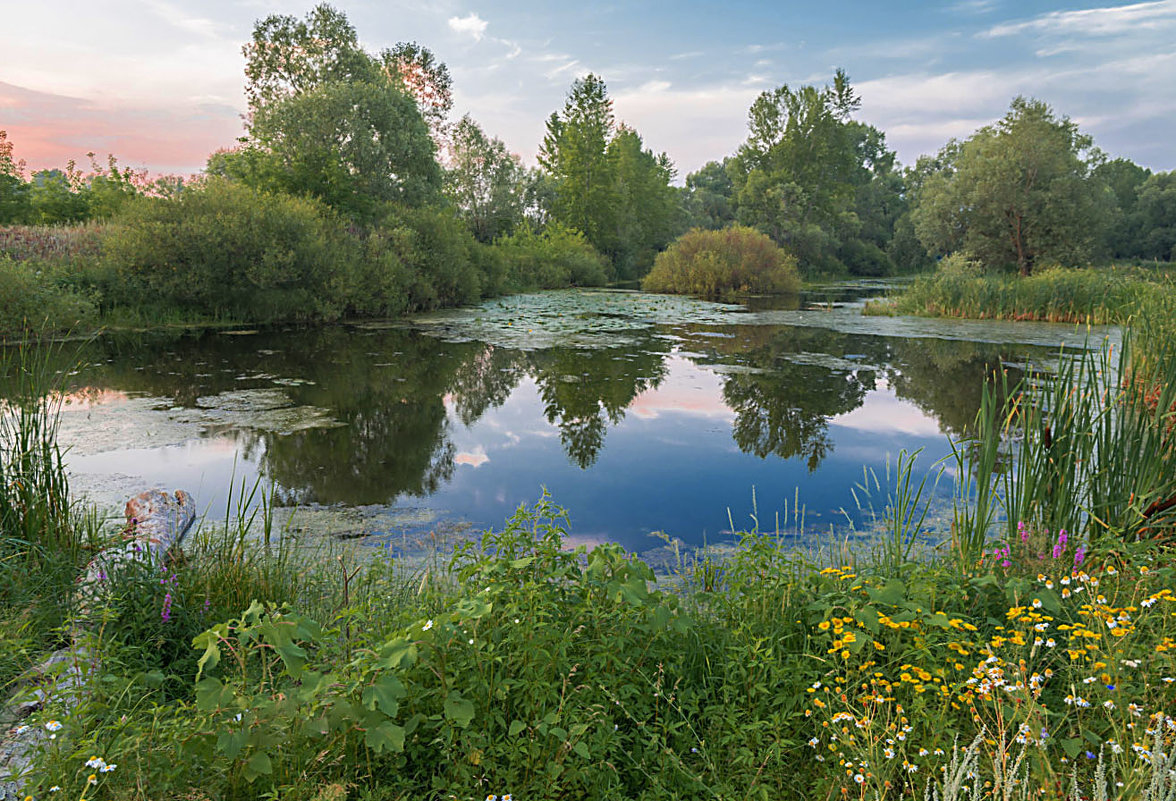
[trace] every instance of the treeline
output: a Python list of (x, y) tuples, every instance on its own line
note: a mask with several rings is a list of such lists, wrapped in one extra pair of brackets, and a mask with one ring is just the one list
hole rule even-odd
[[(862, 104), (842, 70), (825, 86), (783, 86), (761, 94), (749, 109), (748, 138), (733, 154), (686, 177), (684, 187), (672, 186), (676, 170), (666, 155), (647, 148), (637, 130), (616, 120), (604, 80), (592, 74), (572, 83), (565, 104), (548, 119), (536, 169), (529, 168), (468, 116), (451, 124), (452, 82), (446, 66), (415, 42), (368, 53), (344, 14), (324, 3), (303, 18), (275, 15), (259, 21), (245, 47), (246, 132), (235, 149), (214, 153), (197, 179), (156, 179), (109, 163), (27, 173), (2, 131), (0, 140), (0, 328), (71, 327), (90, 319), (224, 318), (264, 322), (397, 314), (472, 301), (504, 292), (642, 278), (669, 244), (690, 229), (751, 228), (783, 250), (770, 264), (795, 264), (802, 276), (881, 275), (924, 269), (950, 253), (987, 268), (1028, 274), (1042, 264), (1086, 265), (1114, 259), (1171, 260), (1176, 253), (1176, 177), (1105, 156), (1071, 121), (1037, 100), (1017, 98), (1004, 118), (903, 168), (880, 130), (853, 118)], [(681, 247), (659, 273), (679, 275), (659, 289), (721, 295), (795, 283), (783, 272), (766, 281), (747, 279), (731, 254), (768, 252), (745, 230), (720, 240), (727, 251)]]
[(1154, 173), (1124, 158), (1109, 160), (1075, 124), (1038, 100), (1016, 98), (1006, 116), (962, 141), (951, 140), (935, 155), (921, 157), (914, 166), (900, 168), (881, 131), (850, 118), (861, 105), (843, 72), (838, 71), (829, 87), (782, 87), (762, 94), (750, 108), (748, 140), (731, 156), (686, 177), (686, 206), (691, 226), (720, 229), (736, 222), (756, 227), (796, 255), (805, 271), (879, 275), (925, 268), (951, 252), (998, 271), (1017, 269), (1027, 276), (1037, 264), (1078, 266), (1118, 259), (1173, 260), (1176, 256), (1176, 172)]
[(332, 320), (352, 316), (385, 316), (471, 302), (505, 292), (576, 285), (599, 285), (645, 273), (659, 250), (685, 229), (670, 159), (645, 148), (638, 132), (614, 120), (604, 83), (593, 75), (573, 83), (565, 108), (551, 116), (540, 169), (528, 169), (468, 116), (451, 125), (452, 84), (447, 68), (426, 49), (410, 42), (374, 53), (364, 50), (344, 14), (322, 4), (302, 18), (274, 15), (258, 21), (246, 46), (246, 132), (237, 148), (212, 154), (201, 177), (150, 182), (111, 159), (107, 168), (27, 171), (0, 132), (0, 333), (67, 328), (97, 320), (227, 319), (256, 322)]

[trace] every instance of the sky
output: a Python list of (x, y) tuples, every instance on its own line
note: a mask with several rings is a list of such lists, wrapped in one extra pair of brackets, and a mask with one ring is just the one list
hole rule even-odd
[[(958, 0), (954, 2), (846, 2), (639, 0), (600, 4), (507, 0), (336, 0), (369, 50), (417, 40), (448, 65), (454, 81), (454, 120), (467, 113), (532, 164), (550, 114), (561, 107), (572, 80), (592, 72), (606, 80), (617, 118), (636, 128), (651, 149), (670, 155), (679, 178), (735, 151), (746, 135), (747, 108), (759, 93), (781, 85), (826, 84), (838, 67), (846, 70), (863, 103), (856, 118), (882, 129), (904, 165), (1001, 117), (1018, 93), (1039, 98), (1076, 122), (1111, 157), (1126, 157), (1155, 170), (1176, 169), (1176, 0), (1121, 4), (1024, 0)], [(30, 169), (59, 167), (92, 151), (153, 173), (193, 174), (216, 149), (233, 146), (243, 131), (243, 45), (257, 20), (271, 14), (305, 15), (310, 0), (88, 0), (0, 0), (0, 125)]]

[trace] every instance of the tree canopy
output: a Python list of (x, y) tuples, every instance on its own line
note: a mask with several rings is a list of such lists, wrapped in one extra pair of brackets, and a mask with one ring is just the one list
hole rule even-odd
[(1047, 103), (1018, 96), (1003, 119), (976, 132), (957, 149), (952, 144), (942, 156), (943, 168), (928, 177), (921, 188), (920, 201), (914, 217), (916, 231), (928, 250), (942, 254), (959, 249), (991, 267), (1014, 266), (1023, 275), (1029, 275), (1037, 263), (1050, 262), (1073, 264), (1087, 263), (1095, 256), (1107, 207), (1105, 195), (1096, 182), (1087, 179), (1102, 157), (1089, 138), (1068, 117), (1057, 118)]
[(734, 188), (733, 198), (738, 220), (763, 232), (797, 255), (805, 269), (838, 272), (846, 269), (873, 275), (891, 269), (885, 251), (892, 234), (894, 221), (902, 210), (902, 183), (895, 170), (895, 154), (886, 148), (884, 133), (850, 118), (861, 106), (845, 72), (838, 69), (831, 84), (819, 88), (809, 85), (794, 89), (785, 85), (759, 95), (748, 112), (748, 138), (726, 166)]
[(395, 201), (416, 205), (437, 195), (442, 183), (429, 123), (439, 127), (451, 104), (449, 72), (425, 48), (406, 43), (373, 56), (361, 48), (355, 30), (342, 12), (321, 3), (302, 20), (286, 15), (271, 15), (256, 23), (251, 41), (242, 48), (246, 59), (247, 134), (240, 150), (215, 155), (208, 171), (229, 175), (261, 188), (313, 196), (354, 217), (368, 217), (381, 202)]
[(611, 259), (620, 277), (635, 277), (648, 270), (657, 251), (664, 247), (681, 229), (681, 214), (676, 191), (671, 186), (675, 169), (666, 155), (646, 150), (639, 134), (632, 127), (616, 124), (604, 80), (591, 74), (573, 83), (563, 109), (550, 115), (539, 155), (539, 164), (551, 181), (550, 218), (582, 232), (593, 245)]

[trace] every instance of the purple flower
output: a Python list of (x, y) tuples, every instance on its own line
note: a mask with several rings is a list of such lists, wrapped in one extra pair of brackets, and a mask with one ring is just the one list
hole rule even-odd
[(1002, 568), (1003, 567), (1007, 567), (1011, 566), (1011, 562), (1007, 559), (1003, 559), (1001, 563)]
[(170, 592), (164, 595), (165, 596), (161, 613), (162, 622), (166, 623), (170, 622), (171, 616), (172, 596)]
[(1023, 543), (1027, 543), (1029, 539), (1029, 532), (1028, 528), (1023, 521), (1018, 521), (1017, 528), (1021, 540)]
[(1085, 556), (1085, 546), (1080, 545), (1076, 551), (1074, 559), (1074, 565), (1077, 566), (1081, 565), (1083, 563)]

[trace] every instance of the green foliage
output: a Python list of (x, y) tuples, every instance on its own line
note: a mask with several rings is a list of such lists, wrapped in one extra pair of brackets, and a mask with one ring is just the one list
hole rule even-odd
[(749, 110), (749, 137), (726, 167), (734, 185), (738, 221), (756, 228), (796, 255), (805, 271), (875, 275), (891, 272), (892, 266), (886, 252), (896, 220), (905, 209), (901, 178), (894, 172), (894, 153), (886, 149), (884, 134), (872, 127), (850, 120), (850, 115), (861, 106), (844, 72), (838, 70), (831, 85), (821, 88), (806, 85), (795, 90), (786, 85), (760, 95)]
[[(245, 146), (238, 151), (216, 154), (210, 161), (209, 172), (239, 179), (256, 188), (313, 196), (353, 218), (369, 218), (379, 204), (392, 201), (416, 205), (435, 196), (441, 188), (441, 171), (434, 158), (434, 146), (416, 98), (408, 92), (408, 83), (424, 75), (409, 69), (410, 62), (423, 67), (427, 50), (388, 51), (379, 58), (362, 51), (355, 31), (341, 12), (321, 3), (302, 21), (284, 15), (271, 15), (255, 24), (252, 42), (246, 46), (246, 94), (250, 108)], [(443, 64), (432, 72), (447, 79)]]
[(558, 223), (552, 223), (539, 232), (526, 225), (508, 236), (500, 237), (493, 246), (508, 266), (507, 285), (516, 290), (561, 288), (571, 286), (602, 286), (608, 281), (607, 262), (591, 245), (580, 231), (570, 229)]
[(737, 226), (719, 231), (694, 230), (682, 236), (658, 256), (653, 269), (643, 282), (643, 288), (649, 291), (694, 294), (709, 298), (717, 298), (739, 293), (787, 293), (799, 290), (796, 260), (764, 235), (750, 228)]
[(1163, 277), (1128, 269), (1070, 269), (1055, 267), (1040, 270), (1027, 278), (987, 274), (978, 263), (958, 254), (945, 258), (935, 274), (919, 276), (891, 305), (869, 308), (868, 312), (964, 317), (984, 319), (1034, 320), (1102, 324), (1123, 322), (1133, 313), (1142, 299), (1152, 293), (1170, 294), (1174, 290)]
[(1157, 173), (1148, 177), (1138, 189), (1138, 199), (1135, 211), (1135, 225), (1138, 232), (1139, 255), (1145, 258), (1168, 261), (1176, 261), (1176, 170), (1165, 173)]
[(709, 162), (697, 172), (687, 175), (683, 200), (689, 228), (718, 229), (726, 227), (735, 221), (735, 216), (733, 200), (734, 187), (727, 169), (729, 159), (724, 159), (722, 163), (713, 161)]
[(5, 688), (45, 650), (57, 644), (74, 602), (76, 576), (95, 543), (93, 519), (82, 514), (71, 495), (63, 455), (57, 443), (57, 423), (61, 400), (52, 366), (56, 356), (52, 350), (37, 353), (23, 348), (0, 350), (0, 385), (7, 403), (0, 411), (0, 634), (6, 646), (0, 657), (0, 688)]
[(84, 291), (79, 291), (69, 285), (69, 281), (53, 263), (33, 260), (17, 261), (0, 251), (0, 340), (19, 339), (28, 336), (58, 334), (85, 328), (96, 320), (96, 307), (92, 296)]
[(358, 310), (372, 313), (371, 303), (380, 304), (379, 313), (390, 314), (472, 303), (484, 296), (498, 294), (503, 288), (505, 265), (474, 238), (461, 220), (448, 210), (434, 207), (396, 207), (388, 210), (368, 242), (368, 251), (361, 269), (364, 276), (357, 287), (356, 304)]
[(960, 249), (992, 270), (1014, 268), (1027, 277), (1037, 265), (1050, 263), (1087, 264), (1094, 258), (1109, 205), (1097, 182), (1089, 180), (1090, 171), (1102, 156), (1068, 118), (1057, 119), (1048, 104), (1018, 96), (1003, 119), (980, 130), (962, 144), (940, 155), (945, 168), (927, 177), (921, 187), (914, 222), (918, 236), (931, 253), (944, 254)]
[(104, 258), (143, 304), (164, 304), (196, 315), (231, 316), (262, 322), (281, 319), (335, 319), (343, 312), (357, 248), (339, 220), (315, 201), (257, 191), (222, 179), (211, 179), (199, 188), (184, 192), (176, 199), (144, 199), (128, 208), (103, 237)]
[(446, 172), (446, 193), (479, 242), (489, 243), (499, 236), (510, 233), (522, 220), (525, 201), (526, 173), (518, 157), (509, 153), (501, 140), (489, 138), (467, 114), (453, 130), (450, 142), (450, 167)]
[(581, 232), (598, 251), (608, 256), (620, 278), (636, 278), (649, 269), (654, 254), (668, 243), (681, 228), (677, 191), (669, 185), (675, 173), (667, 156), (644, 149), (640, 134), (626, 126), (615, 127), (611, 101), (602, 78), (591, 74), (574, 82), (562, 111), (550, 116), (538, 161), (552, 181), (550, 219)]

